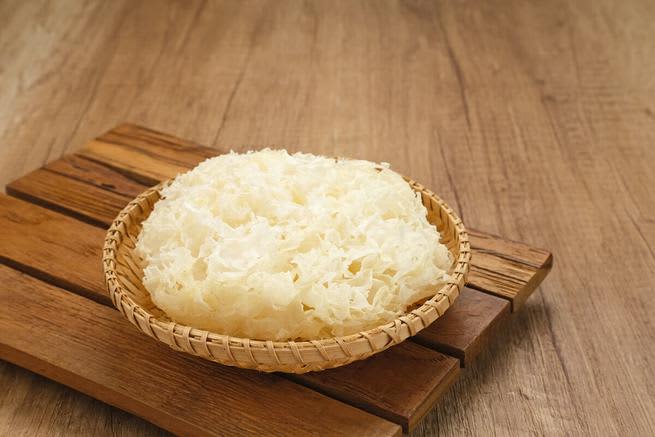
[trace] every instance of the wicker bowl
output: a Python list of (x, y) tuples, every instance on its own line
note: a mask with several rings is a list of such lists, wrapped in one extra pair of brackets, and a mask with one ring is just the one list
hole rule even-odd
[(107, 233), (103, 251), (103, 264), (106, 284), (114, 304), (125, 317), (141, 331), (176, 350), (181, 351), (223, 364), (268, 372), (277, 371), (292, 373), (302, 373), (336, 367), (369, 357), (403, 341), (428, 326), (447, 310), (458, 296), (468, 274), (471, 253), (467, 234), (462, 223), (449, 206), (433, 193), (414, 181), (406, 178), (411, 187), (421, 194), (422, 201), (428, 211), (428, 219), (441, 233), (443, 242), (454, 256), (454, 262), (451, 268), (451, 281), (436, 291), (434, 296), (426, 301), (416, 303), (408, 313), (384, 325), (351, 335), (317, 340), (277, 342), (234, 337), (206, 331), (174, 322), (161, 310), (154, 305), (142, 283), (142, 261), (135, 251), (135, 245), (142, 221), (146, 219), (159, 199), (161, 188), (171, 181), (164, 182), (147, 190), (132, 201), (120, 212)]

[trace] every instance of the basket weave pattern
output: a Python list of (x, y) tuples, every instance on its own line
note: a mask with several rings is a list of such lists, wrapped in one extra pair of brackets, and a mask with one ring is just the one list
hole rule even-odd
[(371, 356), (403, 341), (428, 326), (444, 313), (455, 300), (464, 284), (469, 268), (471, 253), (467, 234), (462, 223), (449, 206), (433, 193), (414, 181), (407, 179), (411, 187), (421, 194), (422, 201), (428, 211), (428, 219), (441, 233), (442, 241), (453, 255), (455, 260), (450, 271), (451, 279), (429, 299), (413, 310), (389, 323), (369, 330), (346, 336), (308, 341), (293, 341), (281, 342), (254, 340), (213, 333), (174, 322), (155, 306), (142, 283), (142, 261), (135, 252), (135, 248), (142, 221), (146, 219), (159, 199), (161, 188), (170, 182), (165, 182), (147, 190), (132, 201), (120, 212), (107, 233), (103, 250), (103, 263), (106, 284), (113, 303), (124, 316), (142, 332), (168, 345), (174, 349), (227, 365), (269, 372), (274, 371), (301, 373), (341, 366)]

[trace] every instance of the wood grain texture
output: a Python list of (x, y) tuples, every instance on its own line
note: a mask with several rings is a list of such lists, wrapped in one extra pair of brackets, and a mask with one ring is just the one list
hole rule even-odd
[(53, 172), (110, 192), (127, 197), (131, 199), (144, 191), (144, 185), (141, 181), (131, 178), (127, 175), (120, 173), (114, 169), (106, 165), (89, 160), (75, 154), (70, 154), (49, 163), (43, 168), (49, 171)]
[[(141, 191), (156, 183), (169, 178), (196, 165), (206, 158), (216, 156), (218, 152), (176, 137), (133, 124), (125, 123), (109, 131), (83, 148), (80, 152), (50, 163), (45, 169), (38, 169), (8, 184), (6, 188), (9, 194), (73, 216), (92, 224), (108, 227), (119, 212), (133, 198), (128, 193), (135, 192), (141, 184)], [(552, 268), (552, 256), (549, 252), (473, 230), (474, 248), (471, 272), (468, 277), (470, 287), (511, 300), (514, 311), (520, 307)], [(69, 176), (73, 181), (67, 181), (61, 176)], [(107, 190), (107, 195), (103, 197), (103, 190)], [(58, 175), (53, 175), (53, 167)]]
[[(393, 347), (368, 359), (356, 362), (339, 368), (290, 376), (295, 380), (337, 399), (352, 403), (381, 417), (402, 425), (404, 431), (412, 430), (456, 379), (459, 373), (459, 363), (457, 359), (435, 352), (427, 353), (425, 348), (410, 342), (404, 342), (401, 347)], [(397, 384), (393, 381), (404, 381)]]
[(445, 352), (460, 359), (462, 366), (469, 366), (489, 341), (491, 335), (502, 321), (506, 319), (509, 314), (510, 303), (506, 300), (483, 293), (464, 287), (456, 302), (446, 313), (427, 328), (416, 335), (413, 340), (419, 343)]
[[(0, 293), (3, 303), (0, 309), (0, 357), (142, 417), (176, 434), (205, 436), (224, 435), (261, 435), (265, 433), (294, 436), (300, 434), (341, 435), (351, 433), (373, 436), (382, 435), (401, 436), (398, 426), (273, 375), (220, 366), (182, 354), (176, 353), (144, 336), (125, 324), (120, 314), (110, 308), (56, 288), (4, 266), (0, 266)], [(248, 396), (244, 396), (244, 387), (248, 389)]]
[[(0, 394), (0, 408), (1, 412), (0, 435), (21, 435), (56, 436), (60, 437), (89, 435), (90, 432), (100, 436), (111, 435), (123, 437), (138, 435), (169, 437), (170, 433), (138, 417), (90, 397), (51, 380), (5, 361), (0, 361), (0, 371), (8, 383), (3, 386), (4, 390)], [(29, 428), (29, 432), (21, 431)]]
[[(99, 228), (60, 214), (11, 197), (0, 195), (0, 239), (4, 242), (0, 249), (0, 260), (19, 270), (78, 294), (85, 296), (114, 309), (105, 287), (101, 267), (102, 246), (105, 232)], [(425, 347), (407, 342), (394, 347), (378, 358), (366, 360), (345, 370), (326, 373), (310, 373), (298, 380), (327, 394), (335, 394), (338, 399), (384, 417), (403, 426), (405, 430), (413, 428), (423, 416), (445, 392), (459, 374), (458, 361)], [(102, 399), (102, 388), (96, 386), (84, 392)], [(412, 374), (419, 378), (417, 384), (406, 384), (406, 374)], [(82, 358), (81, 351), (67, 350), (62, 346), (62, 353)], [(174, 389), (163, 386), (160, 391), (174, 397)], [(384, 382), (380, 384), (380, 372), (386, 368)], [(59, 363), (56, 359), (50, 361), (53, 372)], [(34, 358), (43, 358), (36, 352), (32, 352)], [(222, 369), (227, 367), (214, 364)], [(247, 381), (242, 381), (245, 389)], [(235, 379), (239, 373), (233, 373)]]
[(101, 254), (105, 231), (97, 227), (89, 225), (65, 216), (4, 195), (0, 195), (0, 261), (22, 271), (29, 273), (46, 281), (108, 305), (112, 304), (104, 285), (104, 277), (101, 261)]
[[(278, 144), (317, 153), (339, 154), (387, 162), (436, 191), (462, 215), (467, 226), (550, 249), (558, 258), (548, 280), (532, 296), (415, 431), (417, 435), (655, 435), (655, 328), (653, 324), (655, 269), (655, 207), (652, 200), (655, 124), (654, 2), (646, 0), (599, 0), (524, 2), (518, 0), (317, 2), (275, 1), (139, 1), (86, 2), (71, 0), (56, 8), (51, 1), (0, 1), (0, 183), (7, 182), (84, 145), (91, 138), (126, 119), (222, 150), (238, 145)], [(49, 435), (49, 428), (67, 436), (60, 418), (71, 417), (69, 426), (85, 435), (156, 435), (161, 432), (110, 408), (94, 409), (92, 400), (60, 401), (63, 390), (29, 383), (29, 376), (14, 379), (17, 371), (0, 369), (0, 385), (41, 407), (30, 418), (4, 401), (0, 410), (1, 434)]]
[(73, 216), (88, 223), (104, 227), (108, 225), (107, 218), (112, 214), (117, 215), (116, 211), (120, 211), (132, 199), (126, 196), (62, 175), (43, 168), (35, 170), (24, 177), (10, 183), (6, 188), (7, 193), (15, 197), (32, 202), (65, 214)]
[(475, 262), (471, 268), (468, 281), (470, 287), (498, 296), (510, 299), (513, 311), (518, 310), (550, 271), (553, 264), (553, 256), (548, 251), (532, 247), (522, 243), (511, 241), (474, 230), (470, 230), (471, 247), (475, 254)]

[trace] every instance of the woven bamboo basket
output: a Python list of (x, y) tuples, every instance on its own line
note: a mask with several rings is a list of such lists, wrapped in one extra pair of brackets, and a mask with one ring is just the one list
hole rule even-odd
[(161, 188), (171, 181), (165, 182), (147, 190), (132, 201), (120, 212), (107, 233), (103, 251), (103, 263), (106, 284), (114, 304), (125, 317), (142, 332), (166, 344), (175, 350), (184, 352), (223, 364), (267, 372), (278, 371), (292, 373), (302, 373), (337, 367), (371, 356), (403, 341), (431, 324), (453, 304), (465, 282), (469, 267), (471, 253), (467, 234), (462, 223), (449, 206), (433, 193), (414, 181), (406, 178), (411, 187), (421, 194), (422, 201), (428, 212), (428, 219), (441, 233), (442, 241), (452, 253), (454, 261), (450, 270), (451, 280), (435, 292), (433, 297), (423, 302), (418, 302), (404, 315), (387, 324), (369, 330), (346, 336), (306, 341), (293, 341), (281, 342), (240, 338), (206, 331), (174, 322), (161, 310), (154, 305), (142, 283), (142, 260), (134, 251), (142, 221), (146, 219), (159, 199)]

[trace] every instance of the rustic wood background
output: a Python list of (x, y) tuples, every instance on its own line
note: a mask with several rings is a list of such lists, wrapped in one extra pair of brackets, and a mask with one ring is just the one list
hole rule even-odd
[[(1, 1), (0, 6), (0, 185), (82, 146), (85, 142), (122, 121), (131, 121), (221, 149), (243, 149), (250, 145), (284, 145), (292, 149), (386, 161), (436, 191), (455, 207), (467, 225), (550, 249), (555, 255), (555, 267), (547, 280), (415, 432), (419, 435), (524, 435), (529, 434), (648, 435), (655, 433), (655, 288), (655, 2), (645, 0), (517, 1), (250, 1)], [(0, 435), (158, 435), (164, 432), (139, 419), (7, 363), (0, 363)]]

